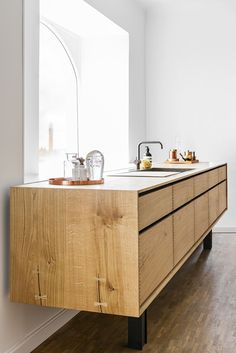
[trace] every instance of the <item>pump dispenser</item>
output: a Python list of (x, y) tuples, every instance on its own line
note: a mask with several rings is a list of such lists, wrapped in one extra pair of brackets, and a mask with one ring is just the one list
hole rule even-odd
[(145, 146), (145, 150), (146, 148), (144, 155), (143, 156), (143, 160), (147, 160), (151, 162), (152, 164), (152, 153), (151, 155), (149, 146)]
[(150, 150), (148, 146), (145, 146), (145, 150), (146, 149), (141, 162), (140, 167), (141, 170), (150, 169), (152, 166), (152, 156), (150, 152)]

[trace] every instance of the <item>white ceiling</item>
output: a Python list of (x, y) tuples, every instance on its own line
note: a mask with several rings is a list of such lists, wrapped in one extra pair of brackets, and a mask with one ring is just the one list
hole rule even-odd
[(127, 32), (120, 27), (105, 16), (99, 12), (93, 7), (82, 0), (40, 0), (40, 15), (44, 18), (82, 37), (86, 37), (99, 35), (99, 36), (127, 34)]

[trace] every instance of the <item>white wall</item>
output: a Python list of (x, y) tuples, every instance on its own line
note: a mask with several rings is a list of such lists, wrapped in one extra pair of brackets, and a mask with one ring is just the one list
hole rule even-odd
[(69, 5), (67, 0), (41, 0), (41, 16), (55, 28), (65, 43), (71, 55), (78, 72), (79, 90), (79, 124), (79, 154), (85, 157), (89, 151), (96, 149), (101, 150), (105, 157), (105, 171), (120, 168), (128, 165), (129, 161), (129, 34), (123, 29), (84, 1), (80, 0), (70, 0)]
[[(0, 180), (0, 302), (0, 353), (29, 353), (36, 346), (73, 316), (76, 312), (69, 312), (61, 313), (53, 309), (40, 308), (32, 306), (10, 303), (8, 298), (9, 288), (9, 206), (9, 187), (23, 182), (23, 110), (22, 49), (22, 0), (1, 0), (0, 5), (0, 38), (1, 46), (0, 69), (0, 160), (1, 167)], [(94, 5), (101, 6), (104, 12), (114, 17), (115, 21), (129, 31), (132, 37), (131, 46), (131, 105), (130, 109), (132, 120), (130, 124), (131, 148), (135, 157), (135, 144), (145, 136), (144, 57), (144, 14), (128, 0), (110, 1), (93, 1)]]
[(82, 43), (82, 58), (81, 62), (82, 66), (80, 87), (81, 97), (80, 103), (81, 107), (81, 117), (79, 121), (79, 131), (80, 153), (84, 156), (92, 150), (97, 149), (104, 153), (105, 159), (105, 170), (112, 170), (126, 166), (129, 162), (129, 39), (127, 33), (122, 33), (118, 35), (107, 35), (88, 38), (83, 38)]
[(133, 161), (136, 156), (136, 149), (137, 143), (146, 138), (146, 126), (145, 117), (146, 113), (145, 98), (145, 12), (136, 0), (87, 0), (85, 1), (90, 4), (95, 8), (120, 26), (128, 32), (130, 37), (130, 106), (129, 111), (130, 113), (129, 138), (130, 160)]
[[(1, 168), (0, 179), (0, 288), (0, 353), (10, 352), (29, 353), (34, 347), (33, 343), (37, 344), (44, 339), (58, 327), (65, 322), (60, 314), (53, 324), (53, 329), (50, 327), (40, 329), (41, 325), (49, 320), (55, 315), (57, 311), (25, 305), (13, 304), (9, 302), (8, 294), (9, 290), (9, 206), (9, 187), (23, 182), (23, 116), (22, 112), (23, 108), (22, 73), (22, 2), (18, 0), (2, 0), (0, 3), (0, 41), (1, 45), (0, 70), (0, 161)], [(66, 314), (66, 320), (70, 316)], [(33, 337), (34, 339), (28, 342)]]
[(147, 98), (147, 137), (152, 139), (157, 137), (164, 143), (165, 149), (160, 159), (166, 158), (167, 152), (175, 143), (176, 137), (181, 140), (182, 147), (196, 150), (201, 161), (225, 161), (229, 163), (229, 210), (221, 222), (221, 227), (236, 227), (234, 212), (236, 208), (236, 136), (236, 44), (236, 4), (234, 0), (220, 0), (216, 1), (208, 0), (156, 0), (156, 4), (149, 8), (147, 15), (146, 50)]

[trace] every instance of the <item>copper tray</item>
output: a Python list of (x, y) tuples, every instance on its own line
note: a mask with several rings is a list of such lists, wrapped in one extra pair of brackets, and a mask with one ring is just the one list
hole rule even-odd
[(72, 180), (69, 178), (50, 178), (49, 180), (49, 184), (52, 185), (70, 186), (87, 185), (95, 185), (104, 184), (104, 179), (99, 180), (95, 180), (79, 181), (80, 180), (76, 181)]
[(168, 160), (164, 162), (167, 164), (190, 164), (199, 163), (199, 160), (185, 161), (184, 160), (178, 161), (173, 161), (175, 160), (171, 161)]

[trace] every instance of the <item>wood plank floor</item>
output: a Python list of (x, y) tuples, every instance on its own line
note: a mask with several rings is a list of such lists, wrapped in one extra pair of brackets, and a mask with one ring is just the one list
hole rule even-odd
[[(150, 307), (148, 311), (148, 327), (149, 343), (144, 347), (143, 353), (236, 353), (236, 235), (214, 235), (212, 252), (202, 250), (202, 245), (198, 248), (191, 258), (177, 274)], [(34, 353), (130, 353), (135, 351), (126, 348), (127, 332), (127, 322), (126, 318), (87, 313), (79, 313), (75, 318), (34, 351)]]

